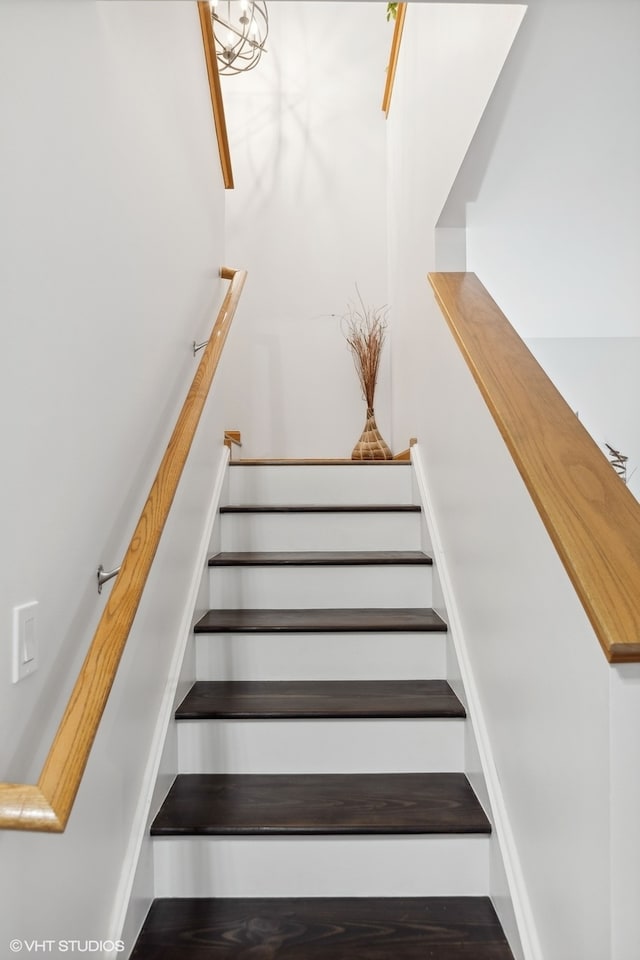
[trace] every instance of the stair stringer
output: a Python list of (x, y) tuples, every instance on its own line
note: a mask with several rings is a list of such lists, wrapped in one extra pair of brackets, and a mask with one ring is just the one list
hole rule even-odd
[(159, 805), (178, 768), (176, 724), (174, 718), (175, 709), (195, 679), (195, 649), (189, 643), (193, 636), (193, 625), (208, 606), (209, 576), (208, 560), (212, 547), (219, 550), (219, 507), (224, 498), (228, 479), (229, 451), (224, 451), (214, 481), (196, 557), (193, 563), (193, 574), (185, 600), (170, 671), (167, 680), (162, 705), (158, 715), (133, 827), (115, 898), (109, 940), (125, 942), (128, 949), (133, 947), (155, 895), (153, 839), (150, 835), (150, 826)]
[(448, 652), (447, 679), (467, 710), (465, 761), (467, 775), (492, 821), (491, 856), (492, 900), (515, 957), (519, 960), (544, 960), (505, 801), (467, 648), (466, 640), (430, 491), (428, 473), (419, 443), (410, 448), (417, 498), (422, 508), (424, 532), (433, 560), (433, 609), (448, 622)]

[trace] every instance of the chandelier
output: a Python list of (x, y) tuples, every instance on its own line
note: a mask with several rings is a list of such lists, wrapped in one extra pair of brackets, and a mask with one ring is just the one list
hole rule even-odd
[(263, 51), (268, 32), (268, 14), (265, 0), (221, 0), (210, 0), (211, 13), (214, 30), (216, 56), (219, 63), (219, 72), (224, 75), (236, 74), (252, 69), (259, 61)]

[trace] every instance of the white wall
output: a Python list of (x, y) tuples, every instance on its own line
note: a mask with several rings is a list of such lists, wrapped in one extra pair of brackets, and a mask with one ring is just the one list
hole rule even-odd
[(475, 730), (485, 765), (497, 836), (501, 840), (526, 960), (599, 960), (610, 955), (609, 879), (609, 669), (583, 610), (510, 457), (435, 303), (423, 318), (431, 348), (423, 367), (423, 406), (440, 414), (422, 420), (420, 448), (439, 529), (440, 541), (456, 603), (453, 628)]
[[(37, 776), (110, 588), (97, 597), (94, 570), (120, 561), (195, 368), (190, 344), (207, 336), (225, 286), (216, 276), (223, 259), (224, 202), (197, 13), (194, 4), (93, 3), (5, 0), (0, 5), (0, 124), (2, 131), (0, 193), (0, 430), (3, 452), (0, 516), (3, 550), (0, 584), (0, 730), (0, 770), (3, 779), (30, 782)], [(0, 837), (0, 954), (10, 939), (106, 938), (110, 933), (115, 892), (125, 857), (158, 708), (162, 701), (200, 531), (200, 506), (206, 503), (220, 455), (224, 413), (220, 393), (214, 389), (211, 408), (180, 491), (100, 732), (66, 833), (58, 837), (5, 832)], [(39, 671), (17, 685), (11, 685), (11, 608), (28, 600), (39, 600)]]
[[(607, 342), (573, 355), (569, 388), (586, 382), (586, 362), (601, 369), (618, 349), (612, 338), (637, 338), (637, 309), (632, 289), (638, 260), (638, 119), (637, 3), (533, 0), (455, 185), (443, 169), (451, 121), (434, 131), (430, 102), (434, 90), (449, 98), (449, 84), (421, 86), (429, 37), (408, 29), (391, 116), (392, 302), (402, 304), (401, 328), (394, 331), (394, 428), (403, 430), (410, 415), (426, 473), (457, 608), (457, 644), (507, 869), (527, 960), (632, 960), (637, 954), (638, 933), (626, 892), (637, 895), (637, 835), (629, 809), (638, 802), (636, 776), (623, 768), (635, 762), (636, 674), (623, 684), (612, 674), (528, 496), (428, 290), (425, 274), (436, 264), (465, 269), (459, 231), (467, 226), (466, 266), (476, 271), (522, 334), (544, 344), (549, 367), (560, 358), (563, 344), (540, 339), (606, 336)], [(594, 396), (570, 398), (595, 432), (621, 424), (633, 434), (633, 390), (626, 395), (627, 413), (610, 409), (605, 422)], [(448, 242), (434, 253), (435, 224)], [(457, 106), (448, 116), (464, 117)]]
[(637, 956), (640, 937), (640, 919), (636, 908), (640, 898), (640, 824), (637, 816), (640, 793), (640, 745), (637, 734), (640, 724), (640, 663), (616, 665), (610, 672), (611, 717), (610, 722), (611, 768), (611, 853), (612, 875), (610, 898), (612, 925), (612, 960), (633, 960)]
[[(394, 433), (417, 435), (422, 449), (434, 431), (447, 431), (450, 415), (437, 391), (431, 390), (430, 377), (443, 361), (426, 320), (433, 305), (425, 277), (430, 269), (464, 269), (464, 234), (454, 223), (453, 229), (436, 230), (439, 216), (524, 14), (523, 5), (506, 6), (429, 4), (409, 7), (388, 125), (389, 174), (389, 223), (390, 297), (395, 309), (392, 344)], [(492, 843), (491, 892), (506, 930), (510, 932), (515, 955), (522, 956), (495, 839)], [(469, 773), (477, 787), (482, 785), (473, 749), (469, 751)], [(430, 449), (427, 445), (426, 461), (430, 464)]]
[[(584, 421), (598, 443), (612, 436), (634, 463), (640, 462), (640, 438), (631, 418), (638, 405), (637, 376), (628, 369), (637, 359), (637, 338), (640, 331), (636, 281), (640, 250), (640, 180), (637, 175), (640, 156), (640, 4), (632, 0), (534, 0), (443, 214), (442, 225), (467, 227), (467, 268), (476, 272), (572, 406), (594, 413)], [(605, 338), (600, 347), (579, 338)], [(623, 355), (619, 365), (606, 363), (618, 352)], [(562, 338), (565, 343), (552, 346), (551, 338)], [(576, 376), (576, 365), (583, 366), (583, 376)], [(565, 338), (577, 338), (572, 348)], [(598, 352), (600, 363), (589, 358)]]
[(389, 179), (388, 197), (389, 219), (390, 298), (394, 309), (392, 360), (394, 436), (419, 435), (424, 350), (429, 348), (423, 337), (422, 312), (429, 297), (426, 282), (427, 271), (449, 265), (436, 258), (436, 228), (441, 212), (523, 16), (524, 5), (426, 4), (409, 5), (388, 125)]
[(627, 464), (627, 486), (640, 500), (640, 421), (637, 414), (640, 409), (640, 337), (548, 337), (530, 339), (526, 343), (551, 379), (562, 386), (563, 395), (607, 457), (605, 442), (629, 457)]
[(467, 194), (468, 267), (479, 275), (523, 337), (637, 336), (640, 329), (635, 280), (640, 253), (640, 183), (636, 173), (640, 156), (640, 5), (633, 0), (534, 0), (467, 161), (475, 176), (474, 190)]
[[(249, 267), (250, 276), (245, 293), (242, 360), (229, 372), (234, 426), (243, 432), (243, 456), (349, 456), (364, 426), (365, 407), (337, 317), (356, 296), (356, 282), (366, 303), (377, 307), (388, 303), (386, 264), (386, 130), (381, 104), (392, 27), (379, 3), (269, 2), (270, 22), (268, 49), (255, 72), (222, 80), (236, 187), (227, 202), (228, 257)], [(389, 350), (385, 352), (375, 403), (379, 427), (390, 444)], [(397, 450), (408, 447), (408, 435), (397, 440)]]

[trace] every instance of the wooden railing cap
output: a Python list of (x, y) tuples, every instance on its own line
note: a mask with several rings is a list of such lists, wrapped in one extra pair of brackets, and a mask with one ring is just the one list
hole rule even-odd
[(640, 662), (640, 506), (474, 273), (431, 273), (429, 279), (446, 320), (545, 525), (609, 662)]

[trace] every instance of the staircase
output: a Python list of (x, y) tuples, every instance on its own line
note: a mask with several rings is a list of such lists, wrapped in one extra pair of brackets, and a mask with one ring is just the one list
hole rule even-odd
[(463, 771), (465, 710), (446, 681), (446, 625), (431, 608), (431, 559), (421, 551), (421, 509), (413, 503), (411, 466), (405, 463), (313, 464), (239, 464), (230, 465), (228, 503), (220, 509), (221, 549), (210, 560), (210, 610), (195, 627), (197, 681), (177, 711), (179, 772), (153, 823), (156, 897), (131, 957), (141, 960), (513, 960), (488, 895), (490, 824)]

